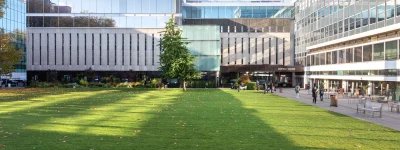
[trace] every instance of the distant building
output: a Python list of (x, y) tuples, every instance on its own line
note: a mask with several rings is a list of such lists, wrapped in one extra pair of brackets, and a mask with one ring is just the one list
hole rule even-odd
[(238, 1), (208, 0), (126, 0), (78, 1), (67, 0), (62, 2), (50, 1), (40, 1), (28, 0), (27, 27), (28, 71), (29, 79), (42, 81), (72, 79), (83, 73), (90, 72), (95, 74), (91, 80), (112, 75), (121, 79), (136, 80), (146, 77), (159, 77), (159, 55), (162, 49), (159, 45), (165, 23), (173, 15), (183, 31), (183, 36), (190, 42), (188, 47), (196, 59), (196, 66), (203, 74), (205, 80), (213, 80), (223, 83), (235, 78), (239, 75), (250, 74), (256, 79), (277, 82), (290, 86), (296, 83), (295, 78), (298, 74), (302, 75), (303, 68), (294, 65), (293, 3), (283, 0)]

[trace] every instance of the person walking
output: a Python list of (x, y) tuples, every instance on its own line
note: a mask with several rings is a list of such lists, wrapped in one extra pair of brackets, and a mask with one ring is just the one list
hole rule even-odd
[(300, 92), (300, 86), (298, 84), (295, 88), (296, 98), (299, 99), (300, 97), (299, 90)]
[(265, 95), (268, 91), (267, 83), (265, 81), (264, 86), (264, 93)]
[(313, 86), (311, 93), (312, 91), (313, 103), (316, 104), (317, 94), (317, 89), (315, 85), (314, 84), (314, 88)]
[(320, 101), (323, 101), (324, 89), (322, 87), (319, 91), (320, 99)]

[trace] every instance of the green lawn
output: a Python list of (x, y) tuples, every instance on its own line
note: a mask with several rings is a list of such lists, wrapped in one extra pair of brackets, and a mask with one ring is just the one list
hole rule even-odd
[(239, 93), (233, 90), (227, 89), (191, 90), (184, 92), (178, 89), (170, 90), (99, 89), (25, 89), (21, 90), (0, 90), (0, 149), (38, 149), (42, 150), (67, 149), (104, 149), (108, 150), (117, 149), (155, 149), (244, 149), (248, 150), (259, 149), (400, 149), (400, 133), (387, 128), (334, 113), (273, 95), (266, 95), (252, 91), (243, 91)]

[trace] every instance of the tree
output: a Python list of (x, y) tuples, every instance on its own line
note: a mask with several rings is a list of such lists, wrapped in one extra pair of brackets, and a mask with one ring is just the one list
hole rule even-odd
[(174, 21), (174, 17), (171, 17), (167, 23), (166, 26), (163, 37), (161, 40), (161, 46), (163, 49), (160, 56), (160, 70), (165, 78), (177, 78), (181, 82), (183, 90), (186, 91), (186, 82), (190, 80), (199, 78), (200, 76), (199, 72), (195, 69), (194, 62), (194, 58), (189, 51), (186, 45), (189, 43), (185, 42), (181, 35), (181, 30), (177, 26)]
[(3, 18), (4, 12), (3, 10), (5, 5), (5, 0), (0, 0), (0, 18)]
[[(19, 48), (18, 48), (16, 43), (12, 39), (12, 33), (10, 33), (4, 34), (0, 33), (0, 74), (7, 74), (13, 71), (15, 65), (21, 60), (22, 54), (22, 50)], [(19, 36), (17, 35), (16, 37), (18, 38)]]

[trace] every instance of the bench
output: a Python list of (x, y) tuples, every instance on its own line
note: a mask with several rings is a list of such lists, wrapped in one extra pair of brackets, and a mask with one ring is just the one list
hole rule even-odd
[(379, 117), (382, 117), (382, 105), (383, 104), (374, 102), (366, 101), (364, 102), (363, 102), (359, 104), (357, 104), (357, 113), (361, 111), (362, 111), (365, 115), (366, 111), (370, 111), (372, 115), (373, 118), (375, 113), (375, 112), (379, 112)]

